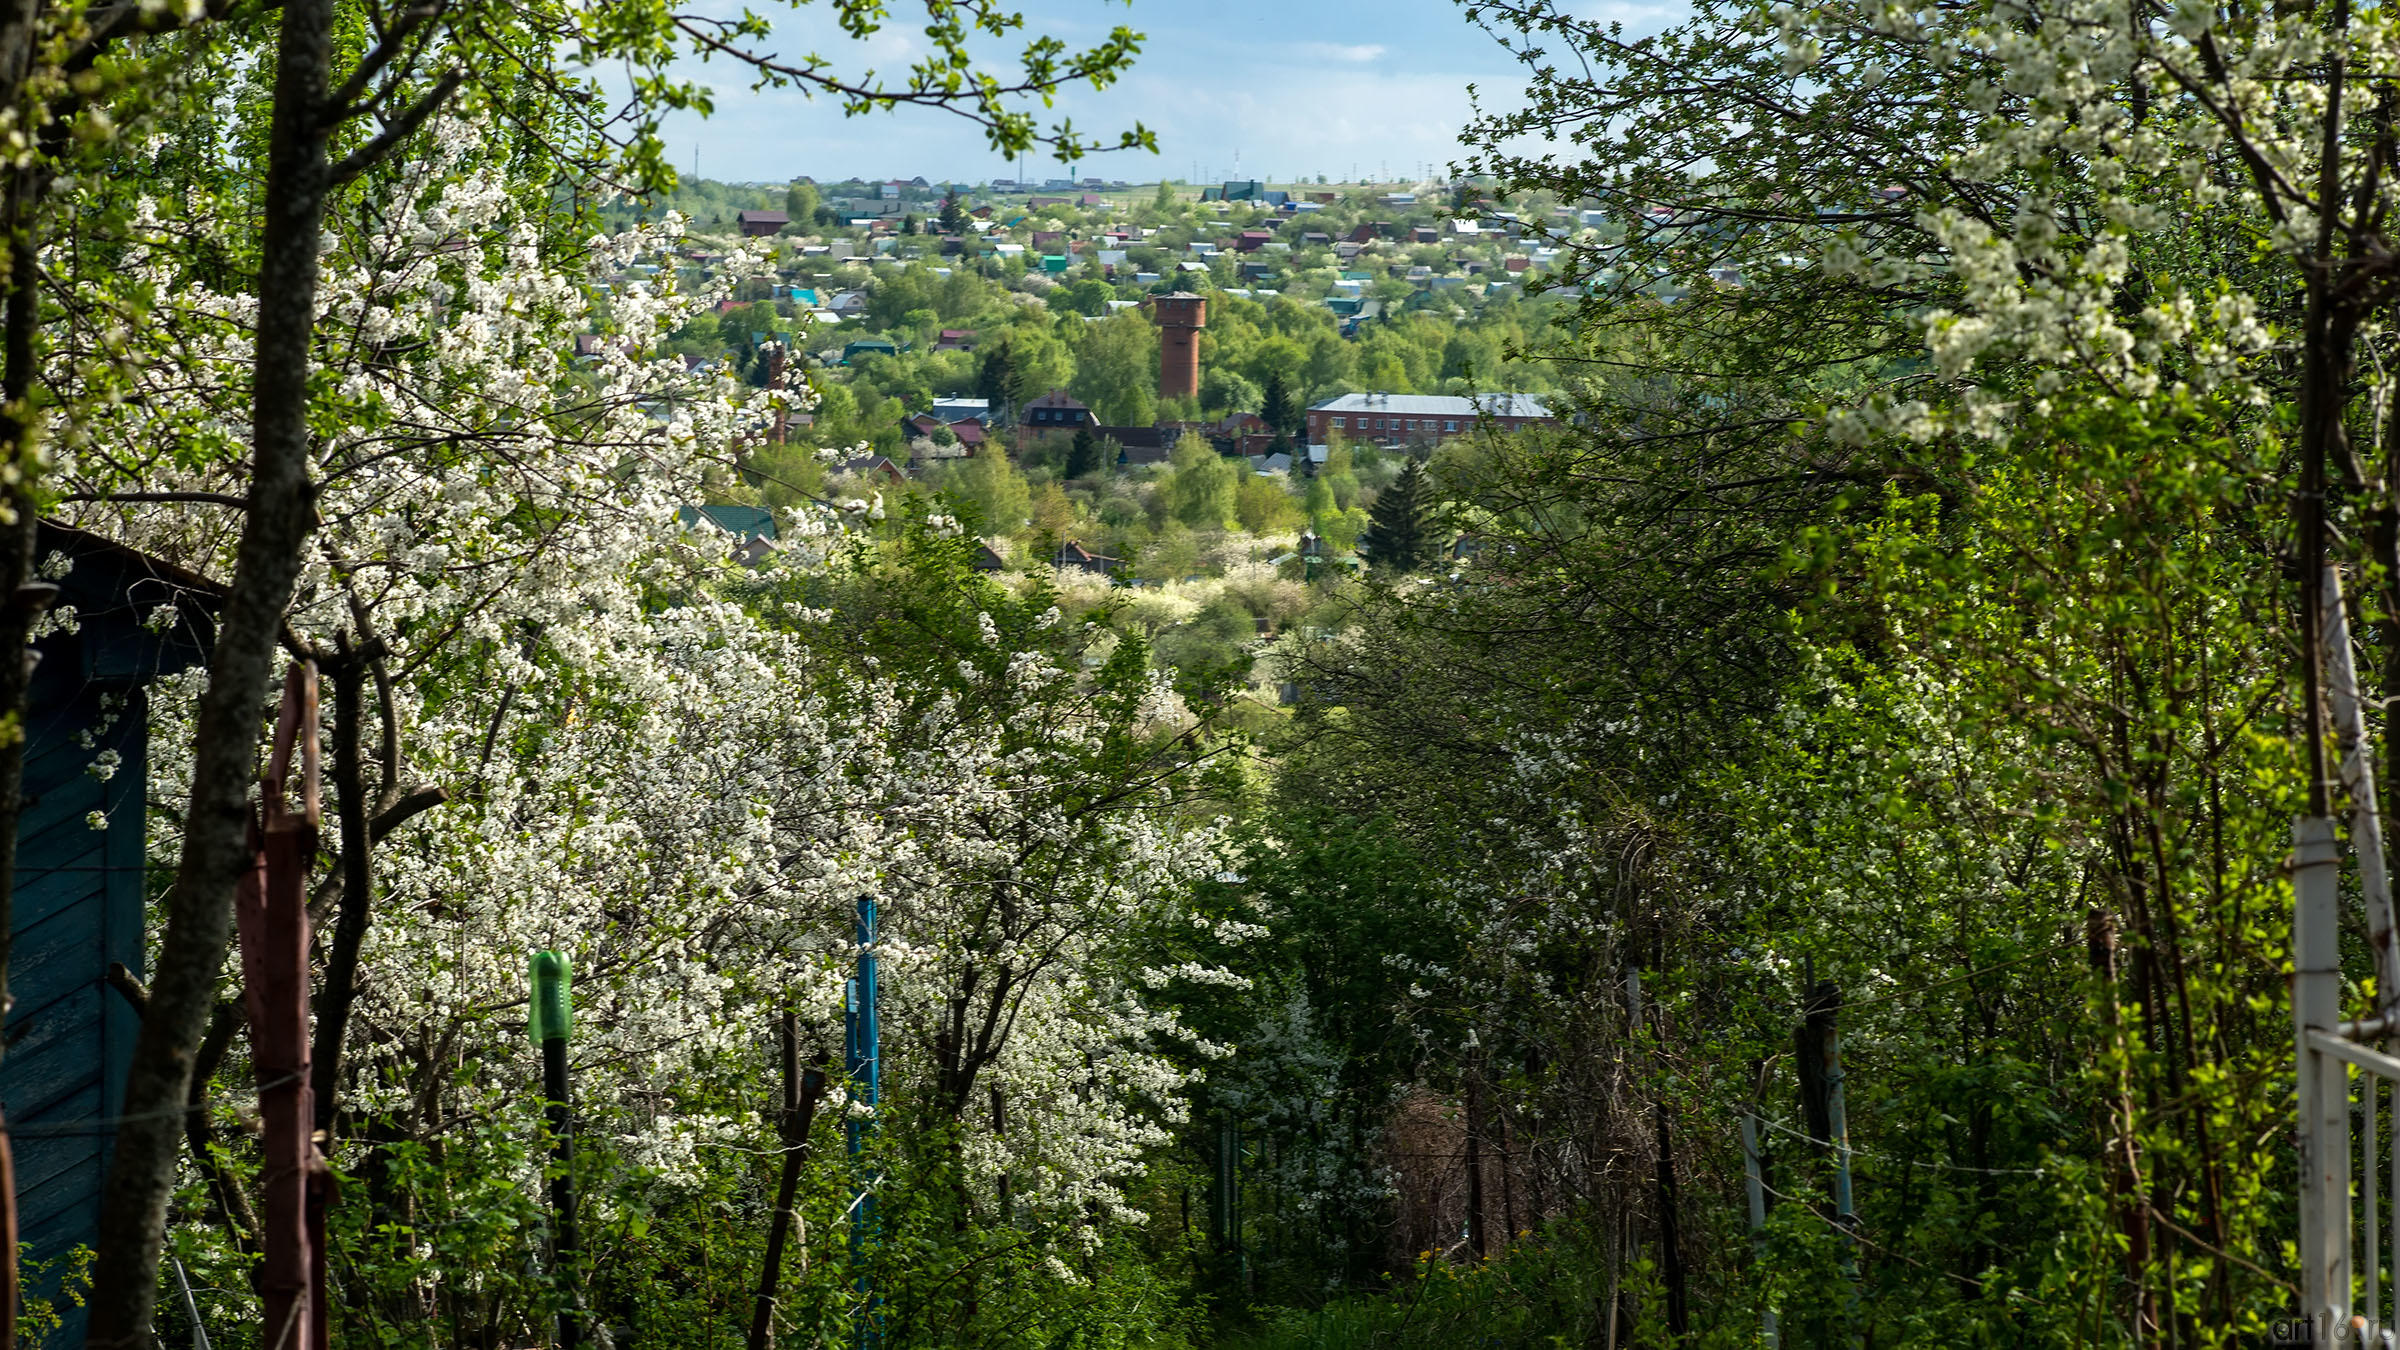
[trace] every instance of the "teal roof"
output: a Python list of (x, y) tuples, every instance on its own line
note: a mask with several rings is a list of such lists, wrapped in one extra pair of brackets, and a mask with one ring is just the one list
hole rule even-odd
[(688, 530), (694, 528), (703, 520), (726, 533), (736, 536), (745, 542), (758, 538), (775, 539), (778, 534), (772, 514), (767, 508), (747, 505), (722, 504), (698, 506), (681, 506), (677, 510), (678, 523)]

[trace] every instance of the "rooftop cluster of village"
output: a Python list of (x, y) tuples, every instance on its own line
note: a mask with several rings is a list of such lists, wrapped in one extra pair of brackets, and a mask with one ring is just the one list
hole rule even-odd
[(1368, 568), (1428, 564), (1457, 546), (1448, 524), (1438, 545), (1375, 548), (1377, 511), (1434, 520), (1448, 461), (1473, 452), (1477, 438), (1557, 423), (1557, 374), (1546, 363), (1511, 359), (1575, 296), (1560, 268), (1562, 243), (1611, 231), (1600, 211), (1545, 199), (1500, 200), (1475, 183), (1135, 185), (1091, 178), (1043, 182), (690, 184), (671, 201), (612, 207), (617, 225), (678, 209), (688, 220), (683, 280), (700, 281), (740, 242), (773, 249), (774, 269), (674, 335), (668, 346), (695, 368), (726, 368), (757, 385), (808, 386), (815, 403), (746, 455), (742, 481), (725, 483), (716, 518), (770, 528), (775, 511), (804, 501), (939, 491), (970, 511), (996, 568), (1056, 567), (1105, 574), (1120, 584), (1174, 586), (1261, 567), (1314, 584)]

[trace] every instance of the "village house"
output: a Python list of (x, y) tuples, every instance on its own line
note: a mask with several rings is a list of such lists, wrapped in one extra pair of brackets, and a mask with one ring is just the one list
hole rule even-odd
[(1124, 566), (1121, 559), (1092, 552), (1075, 540), (1066, 540), (1059, 545), (1051, 560), (1053, 567), (1060, 570), (1072, 568), (1103, 576), (1113, 576)]
[(788, 215), (782, 211), (760, 210), (743, 210), (736, 213), (736, 222), (742, 235), (746, 237), (772, 237), (781, 232), (790, 223)]
[(1524, 394), (1505, 393), (1453, 396), (1351, 393), (1313, 405), (1306, 414), (1307, 438), (1312, 444), (1323, 445), (1332, 432), (1384, 446), (1399, 446), (1414, 442), (1435, 443), (1472, 432), (1486, 422), (1508, 432), (1531, 426), (1556, 426), (1558, 421), (1539, 400)]
[(1098, 426), (1090, 407), (1073, 398), (1062, 389), (1053, 389), (1026, 404), (1019, 412), (1019, 424), (1038, 432), (1065, 431)]
[(911, 438), (922, 437), (932, 438), (937, 430), (947, 429), (963, 455), (970, 456), (978, 452), (988, 439), (985, 423), (979, 418), (968, 418), (950, 422), (932, 412), (913, 416), (904, 421), (904, 429)]
[(889, 458), (881, 454), (868, 454), (843, 460), (835, 469), (840, 474), (861, 476), (877, 484), (897, 486), (907, 481), (905, 472)]
[(780, 548), (776, 524), (771, 511), (763, 507), (734, 504), (712, 504), (679, 507), (677, 513), (679, 524), (688, 533), (714, 533), (728, 538), (732, 556), (745, 565), (754, 567)]

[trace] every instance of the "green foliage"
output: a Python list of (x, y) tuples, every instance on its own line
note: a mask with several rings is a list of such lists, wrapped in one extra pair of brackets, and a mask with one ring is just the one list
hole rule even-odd
[(1081, 326), (1074, 346), (1074, 377), (1069, 390), (1091, 407), (1103, 426), (1149, 426), (1155, 416), (1155, 394), (1158, 376), (1158, 344), (1155, 327), (1139, 311), (1127, 310)]
[(978, 395), (994, 399), (996, 404), (1021, 405), (1054, 389), (1067, 387), (1076, 377), (1075, 357), (1064, 342), (1044, 325), (1020, 324), (986, 340), (979, 350)]
[(1266, 535), (1298, 530), (1307, 522), (1301, 508), (1293, 499), (1282, 480), (1250, 472), (1246, 464), (1240, 467), (1236, 486), (1235, 515), (1243, 529), (1253, 534)]
[(1170, 459), (1170, 472), (1158, 490), (1169, 517), (1190, 528), (1225, 528), (1235, 521), (1237, 504), (1237, 475), (1235, 467), (1199, 436), (1188, 433), (1178, 440)]
[(1159, 635), (1152, 647), (1159, 661), (1189, 676), (1204, 678), (1217, 674), (1232, 679), (1246, 678), (1252, 660), (1246, 649), (1255, 635), (1254, 620), (1248, 609), (1230, 597), (1219, 597), (1201, 610), (1194, 618)]
[[(1463, 1266), (1424, 1257), (1386, 1296), (1342, 1298), (1318, 1308), (1274, 1310), (1260, 1329), (1225, 1341), (1229, 1350), (1431, 1350), (1463, 1344), (1530, 1350), (1606, 1343), (1610, 1331), (1600, 1310), (1607, 1306), (1608, 1252), (1596, 1235), (1562, 1227), (1513, 1245), (1483, 1264)], [(1624, 1273), (1643, 1313), (1627, 1320), (1646, 1334), (1619, 1343), (1662, 1344), (1667, 1331), (1658, 1315), (1655, 1272), (1645, 1262)]]
[(48, 1263), (34, 1257), (31, 1243), (19, 1244), (17, 1275), (21, 1292), (17, 1313), (15, 1350), (43, 1350), (69, 1310), (86, 1304), (90, 1287), (91, 1248), (78, 1245)]
[(952, 499), (983, 534), (1012, 534), (1025, 525), (1030, 508), (1030, 487), (1001, 446), (988, 443), (980, 452), (965, 458), (945, 461), (929, 478), (935, 488)]
[(1325, 460), (1315, 479), (1324, 483), (1336, 506), (1345, 511), (1355, 506), (1360, 492), (1360, 485), (1355, 472), (1355, 459), (1349, 441), (1336, 429), (1329, 438)]
[(1105, 281), (1097, 278), (1086, 278), (1052, 289), (1046, 301), (1053, 313), (1062, 316), (1097, 317), (1108, 314), (1108, 302), (1116, 298), (1115, 288)]
[(1209, 414), (1220, 415), (1258, 412), (1263, 396), (1258, 386), (1238, 372), (1221, 368), (1209, 371), (1202, 381), (1199, 397), (1202, 408)]

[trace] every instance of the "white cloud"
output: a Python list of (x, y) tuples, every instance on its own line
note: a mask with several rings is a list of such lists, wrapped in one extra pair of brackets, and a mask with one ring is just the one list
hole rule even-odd
[(1313, 42), (1300, 45), (1299, 51), (1307, 56), (1320, 60), (1352, 64), (1368, 64), (1386, 55), (1387, 47), (1379, 44), (1342, 44)]
[(1570, 8), (1573, 16), (1586, 22), (1604, 25), (1621, 23), (1632, 35), (1645, 35), (1660, 32), (1689, 17), (1691, 12), (1687, 0), (1587, 0)]

